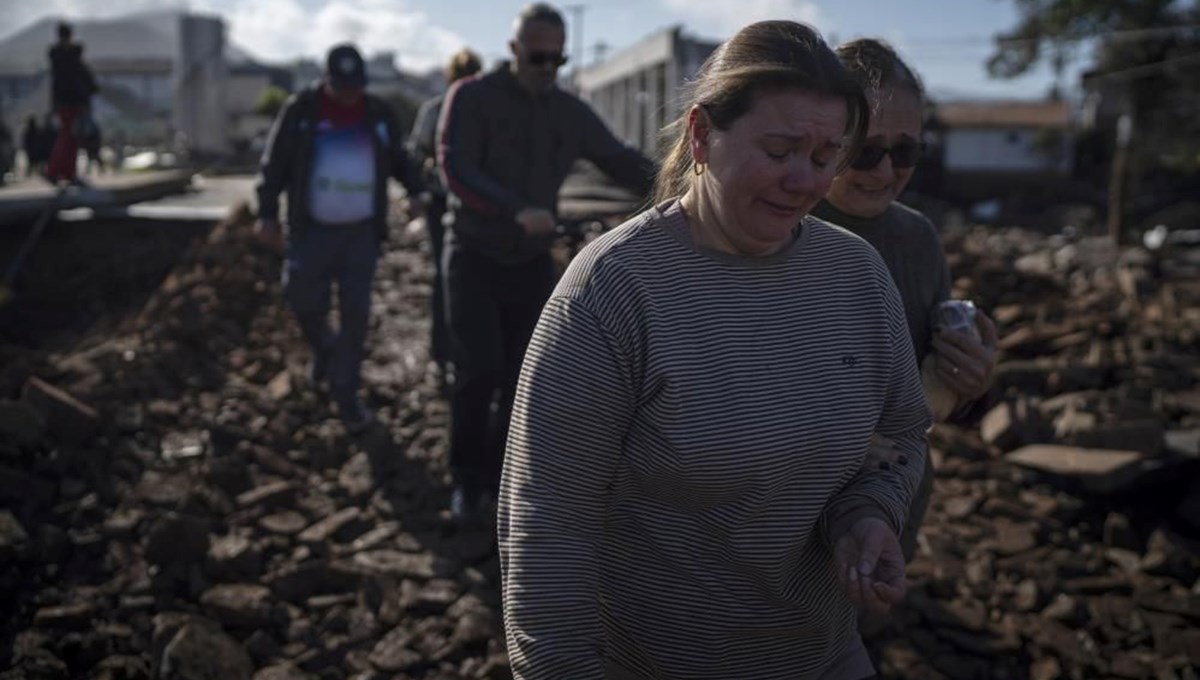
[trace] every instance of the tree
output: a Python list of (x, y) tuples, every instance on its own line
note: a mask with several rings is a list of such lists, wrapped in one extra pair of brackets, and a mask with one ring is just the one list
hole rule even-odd
[(1172, 0), (1014, 0), (1020, 15), (1017, 26), (996, 37), (995, 51), (986, 64), (992, 76), (1010, 78), (1024, 74), (1037, 64), (1048, 60), (1060, 73), (1066, 58), (1087, 41), (1094, 41), (1095, 49), (1090, 77), (1101, 91), (1120, 98), (1130, 134), (1125, 145), (1129, 158), (1117, 157), (1112, 191), (1120, 196), (1126, 165), (1134, 181), (1148, 169), (1166, 168), (1177, 172), (1200, 173), (1200, 117), (1196, 116), (1200, 101), (1200, 5)]
[(286, 102), (289, 96), (285, 90), (276, 86), (267, 86), (260, 94), (255, 106), (255, 114), (273, 118), (278, 114)]

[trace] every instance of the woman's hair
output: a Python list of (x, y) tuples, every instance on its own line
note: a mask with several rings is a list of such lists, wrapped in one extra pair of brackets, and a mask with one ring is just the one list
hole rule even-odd
[(445, 77), (448, 84), (477, 73), (481, 70), (482, 66), (480, 57), (470, 49), (465, 48), (452, 55), (445, 69)]
[(687, 84), (682, 101), (682, 116), (663, 131), (663, 147), (666, 151), (655, 187), (655, 202), (681, 195), (690, 187), (692, 161), (687, 126), (689, 111), (695, 106), (701, 106), (716, 129), (727, 130), (752, 108), (756, 96), (769, 91), (796, 89), (841, 97), (846, 101), (848, 115), (846, 131), (850, 145), (843, 156), (843, 164), (856, 155), (869, 127), (869, 106), (862, 88), (814, 28), (792, 21), (775, 20), (755, 23), (745, 27), (715, 50), (702, 65), (695, 80)]
[(920, 99), (924, 100), (924, 88), (918, 76), (899, 56), (889, 44), (879, 39), (861, 38), (840, 45), (835, 51), (843, 64), (867, 93), (882, 90), (889, 87), (906, 90), (914, 94)]

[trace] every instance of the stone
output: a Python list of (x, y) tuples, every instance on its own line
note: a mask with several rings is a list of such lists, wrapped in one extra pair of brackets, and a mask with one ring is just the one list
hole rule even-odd
[(25, 402), (9, 400), (0, 400), (0, 441), (6, 441), (10, 442), (19, 448), (29, 448), (41, 441), (46, 436), (46, 424), (37, 409)]
[(962, 520), (974, 513), (980, 504), (980, 499), (976, 497), (971, 497), (957, 496), (947, 500), (944, 506), (943, 512), (949, 519)]
[(149, 469), (143, 473), (136, 490), (137, 495), (146, 502), (158, 506), (177, 509), (183, 506), (191, 493), (194, 483), (189, 474), (180, 473), (165, 473), (157, 470)]
[(1019, 612), (1030, 612), (1035, 610), (1039, 607), (1041, 600), (1041, 592), (1036, 582), (1032, 579), (1025, 579), (1017, 585), (1013, 600), (1013, 604)]
[(193, 621), (182, 626), (163, 650), (160, 666), (162, 679), (195, 680), (251, 680), (255, 670), (253, 662), (245, 648), (215, 624), (209, 622)]
[(352, 499), (362, 499), (368, 497), (376, 485), (374, 474), (368, 455), (363, 451), (350, 458), (341, 468), (338, 475), (338, 483)]
[(295, 511), (290, 510), (265, 516), (259, 520), (259, 526), (271, 533), (289, 536), (298, 534), (308, 526), (309, 522), (305, 516)]
[(998, 404), (985, 414), (979, 424), (979, 433), (985, 442), (999, 448), (1004, 451), (1009, 451), (1022, 444), (1026, 444), (1025, 429), (1021, 425), (1021, 417), (1018, 413), (1019, 407), (1015, 404), (1007, 402)]
[(370, 663), (379, 670), (390, 673), (404, 673), (416, 667), (423, 662), (422, 656), (408, 647), (415, 637), (403, 627), (398, 627), (389, 632), (374, 646), (369, 657)]
[(267, 394), (273, 401), (278, 402), (283, 400), (292, 393), (292, 380), (289, 371), (283, 370), (274, 376), (268, 383), (266, 387)]
[(35, 625), (50, 628), (86, 628), (92, 623), (92, 619), (96, 616), (97, 610), (94, 604), (86, 602), (80, 602), (72, 604), (43, 607), (37, 610), (34, 616)]
[(322, 543), (328, 541), (336, 534), (344, 528), (362, 518), (362, 514), (358, 507), (352, 506), (342, 509), (310, 526), (299, 534), (298, 539), (301, 543)]
[(360, 552), (378, 547), (394, 537), (400, 530), (400, 524), (396, 522), (385, 522), (354, 539), (349, 545), (344, 547), (343, 554), (350, 554)]
[(252, 489), (239, 494), (236, 499), (237, 505), (241, 507), (247, 507), (266, 506), (274, 508), (290, 502), (294, 497), (297, 488), (293, 482), (282, 480), (258, 486)]
[(1139, 472), (1139, 464), (1143, 457), (1141, 453), (1134, 451), (1091, 449), (1059, 445), (1038, 444), (1023, 447), (1006, 455), (1007, 462), (1031, 469), (1080, 481), (1086, 489), (1095, 493), (1111, 493), (1126, 487), (1135, 481)]
[(1079, 601), (1074, 597), (1060, 593), (1054, 599), (1046, 608), (1042, 610), (1041, 615), (1046, 618), (1063, 622), (1072, 622), (1077, 620), (1081, 611)]
[(22, 391), (22, 400), (33, 408), (45, 424), (47, 432), (58, 441), (70, 444), (82, 444), (93, 438), (99, 430), (98, 415), (94, 409), (61, 390), (35, 376), (27, 381)]
[(986, 542), (986, 546), (1001, 555), (1010, 556), (1031, 550), (1037, 546), (1037, 539), (1035, 534), (1028, 524), (1019, 524), (1001, 518), (994, 523), (996, 533), (995, 537)]
[(414, 554), (385, 549), (360, 552), (350, 558), (351, 568), (372, 576), (389, 576), (415, 578), (425, 580), (433, 578), (435, 574), (434, 556), (427, 554)]
[(231, 534), (213, 538), (208, 554), (207, 562), (210, 572), (219, 579), (235, 580), (256, 578), (262, 568), (263, 557), (261, 549), (248, 537), (238, 534)]
[(225, 625), (252, 628), (271, 626), (277, 620), (271, 601), (271, 590), (265, 586), (254, 584), (223, 584), (215, 586), (204, 592), (200, 599), (208, 614), (215, 620)]
[(204, 456), (207, 447), (206, 436), (200, 432), (194, 431), (172, 431), (163, 436), (160, 446), (161, 455), (163, 459), (169, 462), (179, 462)]
[(446, 580), (433, 580), (423, 586), (419, 586), (412, 581), (406, 581), (402, 584), (401, 593), (401, 607), (413, 615), (420, 616), (441, 615), (459, 598), (460, 592), (456, 583)]

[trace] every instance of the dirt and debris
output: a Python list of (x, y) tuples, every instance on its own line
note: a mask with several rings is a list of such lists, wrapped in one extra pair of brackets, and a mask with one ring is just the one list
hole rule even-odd
[[(279, 300), (278, 259), (254, 248), (246, 212), (204, 234), (173, 237), (172, 246), (147, 254), (115, 303), (106, 305), (123, 265), (90, 260), (91, 287), (70, 276), (70, 301), (89, 321), (8, 310), (31, 325), (0, 349), (0, 644), (0, 678), (252, 678), (256, 679), (511, 678), (503, 648), (494, 539), (487, 527), (457, 527), (447, 518), (447, 409), (426, 352), (431, 269), (422, 235), (396, 220), (377, 278), (365, 386), (381, 423), (363, 437), (349, 437), (328, 404), (305, 383), (307, 359), (294, 321)], [(978, 428), (936, 427), (932, 435), (939, 479), (910, 574), (910, 600), (868, 642), (886, 678), (1050, 680), (1101, 677), (1194, 680), (1200, 672), (1200, 363), (1200, 263), (1190, 248), (1112, 251), (1097, 242), (1005, 230), (962, 229), (945, 234), (958, 296), (972, 299), (996, 318), (1004, 340), (994, 407)]]

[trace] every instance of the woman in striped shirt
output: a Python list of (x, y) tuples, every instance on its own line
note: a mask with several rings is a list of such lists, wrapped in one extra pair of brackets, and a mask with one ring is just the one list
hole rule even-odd
[[(860, 680), (874, 673), (856, 630), (856, 608), (884, 611), (904, 595), (903, 560), (897, 540), (926, 457), (925, 429), (930, 422), (899, 295), (883, 262), (869, 243), (808, 215), (865, 137), (869, 110), (862, 90), (815, 31), (792, 21), (752, 23), (713, 52), (700, 71), (659, 179), (657, 205), (591, 244), (574, 260), (545, 307), (524, 361), (508, 442), (498, 514), (508, 648), (515, 677), (525, 680), (653, 679)], [(887, 469), (862, 465), (874, 431), (894, 440), (902, 455)]]

